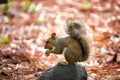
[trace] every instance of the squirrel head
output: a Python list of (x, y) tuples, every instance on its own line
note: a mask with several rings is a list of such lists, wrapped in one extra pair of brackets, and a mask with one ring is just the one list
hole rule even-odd
[(56, 38), (56, 33), (52, 33), (51, 37), (48, 38), (45, 44), (45, 49), (52, 49), (54, 45), (54, 42)]

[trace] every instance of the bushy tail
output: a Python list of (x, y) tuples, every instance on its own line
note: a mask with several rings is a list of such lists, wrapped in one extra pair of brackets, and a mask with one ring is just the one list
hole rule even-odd
[(81, 20), (75, 19), (68, 19), (67, 22), (67, 30), (66, 28), (67, 34), (71, 36), (77, 40), (78, 40), (79, 43), (82, 49), (83, 54), (82, 58), (83, 56), (82, 61), (86, 61), (88, 58), (91, 51), (91, 42), (89, 37), (87, 33), (89, 32), (87, 31), (85, 23), (84, 24)]

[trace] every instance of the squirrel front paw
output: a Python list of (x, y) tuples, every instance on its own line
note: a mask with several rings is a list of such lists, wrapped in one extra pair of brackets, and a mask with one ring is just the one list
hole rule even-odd
[(48, 49), (45, 53), (45, 55), (47, 58), (50, 54), (49, 50)]

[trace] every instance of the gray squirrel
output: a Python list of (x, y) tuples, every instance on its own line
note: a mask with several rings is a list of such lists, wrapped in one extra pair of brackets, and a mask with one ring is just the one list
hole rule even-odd
[(46, 56), (49, 56), (51, 52), (52, 53), (57, 54), (62, 54), (63, 52), (66, 61), (61, 61), (60, 63), (64, 65), (73, 64), (77, 62), (82, 62), (87, 60), (91, 51), (91, 46), (92, 48), (91, 44), (92, 42), (90, 41), (92, 41), (90, 37), (89, 36), (88, 31), (86, 27), (85, 23), (82, 23), (84, 22), (78, 19), (74, 19), (70, 18), (66, 21), (67, 26), (66, 29), (66, 33), (70, 36), (67, 36), (63, 38), (61, 38), (56, 36), (56, 33), (52, 33), (51, 37), (47, 39), (47, 40), (44, 47), (46, 48), (44, 49), (47, 49), (45, 53)]

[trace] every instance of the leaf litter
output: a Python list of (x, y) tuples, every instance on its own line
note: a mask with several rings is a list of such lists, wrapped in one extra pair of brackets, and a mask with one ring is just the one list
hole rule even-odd
[[(45, 40), (52, 34), (50, 33), (55, 32), (60, 36), (65, 36), (64, 28), (66, 19), (70, 17), (76, 17), (81, 19), (87, 23), (92, 31), (93, 35), (93, 39), (94, 43), (93, 44), (94, 50), (92, 54), (90, 55), (90, 59), (84, 63), (82, 64), (85, 66), (89, 76), (88, 75), (88, 80), (119, 80), (120, 78), (120, 24), (120, 1), (118, 0), (106, 0), (108, 1), (102, 0), (103, 1), (95, 0), (90, 0), (92, 1), (86, 0), (39, 0), (33, 0), (35, 1), (29, 0), (22, 1), (20, 0), (12, 0), (9, 5), (8, 12), (7, 10), (5, 15), (0, 11), (0, 41), (1, 39), (0, 46), (0, 79), (3, 80), (34, 80), (39, 76), (42, 71), (48, 68), (53, 66), (58, 62), (63, 59), (63, 55), (59, 55), (51, 54), (51, 56), (47, 57), (46, 58), (44, 54), (45, 50), (44, 48)], [(0, 4), (0, 10), (3, 10), (2, 9), (4, 4)]]

